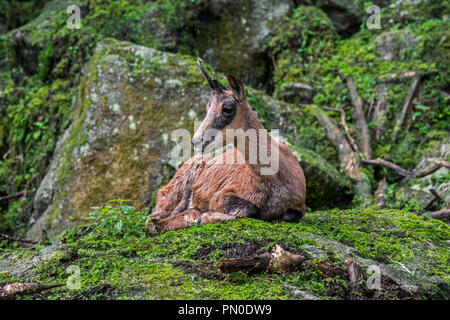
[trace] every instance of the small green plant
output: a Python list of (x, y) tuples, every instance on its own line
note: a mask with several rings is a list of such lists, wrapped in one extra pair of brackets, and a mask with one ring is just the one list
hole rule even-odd
[(134, 237), (146, 237), (147, 234), (145, 226), (145, 220), (147, 216), (142, 215), (139, 211), (135, 211), (135, 207), (123, 203), (128, 202), (132, 200), (114, 199), (107, 202), (113, 204), (100, 207), (98, 206), (90, 207), (96, 211), (91, 212), (86, 220), (90, 220), (95, 222), (99, 231), (126, 238)]

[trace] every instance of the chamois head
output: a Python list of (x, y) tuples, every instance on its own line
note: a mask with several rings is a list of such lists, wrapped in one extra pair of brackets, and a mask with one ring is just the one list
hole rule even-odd
[(206, 116), (200, 126), (197, 130), (192, 140), (194, 146), (198, 151), (212, 150), (216, 144), (218, 134), (221, 133), (223, 141), (226, 141), (226, 129), (240, 129), (247, 130), (250, 125), (248, 118), (248, 114), (252, 111), (249, 105), (248, 105), (244, 87), (241, 81), (237, 78), (230, 74), (226, 74), (226, 76), (230, 90), (215, 79), (210, 77), (202, 65), (201, 61), (199, 58), (197, 62), (212, 91), (209, 101), (206, 106)]

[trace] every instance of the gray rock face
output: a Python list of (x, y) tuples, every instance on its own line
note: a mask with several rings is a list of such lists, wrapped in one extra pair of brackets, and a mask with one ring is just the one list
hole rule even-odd
[(278, 88), (277, 94), (277, 98), (290, 103), (295, 104), (305, 104), (312, 103), (316, 90), (312, 86), (302, 83), (297, 82), (285, 84), (282, 88)]
[(386, 61), (401, 60), (407, 59), (409, 50), (412, 50), (416, 42), (416, 39), (411, 31), (407, 30), (398, 30), (384, 33), (378, 36), (374, 41), (376, 45), (376, 53)]

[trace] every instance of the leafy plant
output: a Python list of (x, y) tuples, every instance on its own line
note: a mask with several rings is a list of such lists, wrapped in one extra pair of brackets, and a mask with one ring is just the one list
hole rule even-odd
[(123, 203), (128, 202), (132, 200), (114, 199), (107, 202), (113, 204), (101, 207), (97, 206), (92, 207), (95, 211), (91, 212), (86, 220), (94, 221), (97, 225), (98, 230), (102, 232), (109, 233), (115, 236), (123, 236), (124, 238), (137, 237), (146, 237), (147, 235), (145, 224), (145, 220), (147, 216), (142, 215), (139, 211), (135, 211), (135, 207)]

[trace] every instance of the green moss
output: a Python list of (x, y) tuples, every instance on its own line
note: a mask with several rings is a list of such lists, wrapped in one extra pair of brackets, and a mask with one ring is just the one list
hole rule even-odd
[[(405, 267), (422, 279), (440, 278), (445, 283), (450, 283), (448, 261), (450, 257), (447, 242), (450, 235), (450, 228), (444, 223), (428, 218), (418, 217), (401, 211), (367, 209), (363, 210), (335, 210), (312, 213), (299, 223), (295, 224), (244, 219), (226, 223), (191, 227), (187, 229), (169, 232), (150, 238), (124, 238), (102, 231), (95, 226), (74, 228), (61, 236), (59, 241), (66, 244), (34, 269), (34, 280), (43, 283), (66, 283), (68, 275), (65, 269), (70, 265), (78, 265), (81, 271), (81, 290), (72, 290), (62, 287), (41, 294), (46, 299), (76, 298), (87, 299), (103, 298), (126, 299), (286, 299), (295, 298), (284, 284), (289, 284), (323, 298), (344, 298), (347, 286), (340, 272), (330, 277), (324, 277), (318, 265), (323, 261), (328, 260), (337, 271), (345, 268), (346, 253), (335, 251), (331, 245), (323, 246), (324, 241), (337, 241), (354, 249), (353, 254), (401, 269)], [(305, 252), (322, 252), (322, 256), (313, 259), (301, 269), (291, 274), (283, 275), (266, 273), (251, 275), (241, 273), (224, 276), (218, 275), (217, 264), (224, 256), (223, 243), (230, 247), (245, 243), (268, 243), (267, 247), (262, 247), (261, 251), (270, 250), (273, 244), (281, 243), (294, 250)], [(189, 260), (192, 268), (198, 267), (197, 272), (189, 272), (170, 263), (177, 260)], [(424, 298), (435, 297), (446, 293), (432, 286), (428, 291), (419, 291)], [(208, 261), (199, 260), (198, 249), (209, 250)], [(110, 289), (99, 296), (94, 289), (101, 285), (108, 285)], [(16, 263), (25, 260), (26, 254), (14, 252)], [(12, 250), (0, 254), (0, 261)], [(8, 277), (0, 277), (5, 284)], [(331, 293), (331, 297), (325, 296), (325, 292)], [(34, 250), (32, 257), (40, 251)], [(387, 298), (394, 298), (385, 292)], [(210, 275), (205, 278), (201, 273)]]

